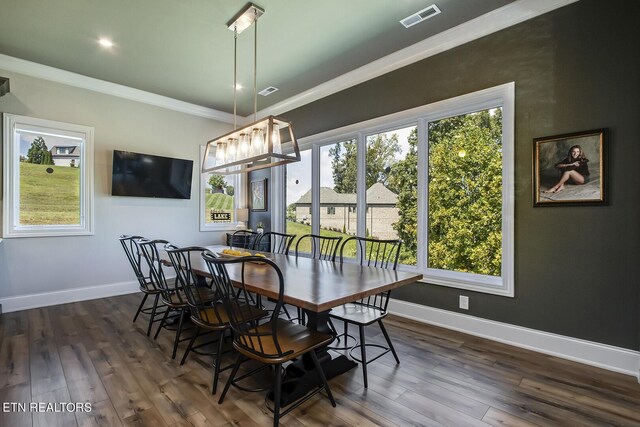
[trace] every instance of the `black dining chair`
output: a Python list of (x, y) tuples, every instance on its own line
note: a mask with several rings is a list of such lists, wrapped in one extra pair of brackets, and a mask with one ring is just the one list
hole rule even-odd
[[(307, 234), (302, 236), (297, 240), (295, 250), (295, 255), (298, 256), (303, 254), (307, 254), (314, 259), (334, 261), (336, 257), (340, 242), (343, 237), (333, 237), (311, 234)], [(309, 245), (309, 252), (305, 251)]]
[[(157, 312), (160, 295), (160, 291), (151, 280), (149, 270), (141, 263), (142, 259), (141, 251), (138, 245), (138, 241), (145, 238), (140, 236), (121, 235), (119, 240), (129, 261), (138, 282), (140, 291), (144, 294), (133, 319), (135, 323), (140, 313), (151, 315), (150, 316), (147, 329), (147, 336), (149, 336), (154, 322), (160, 321), (156, 317), (163, 315), (163, 311)], [(144, 308), (145, 303), (150, 295), (154, 298), (152, 306)]]
[(257, 238), (254, 245), (254, 249), (261, 251), (266, 251), (272, 253), (288, 255), (292, 243), (296, 236), (297, 235), (275, 232), (267, 232), (259, 235)]
[[(359, 343), (351, 347), (344, 346), (331, 348), (338, 349), (350, 349), (349, 354), (351, 358), (362, 364), (364, 381), (364, 387), (368, 388), (367, 369), (367, 364), (376, 360), (391, 351), (398, 365), (400, 363), (399, 359), (383, 323), (383, 319), (386, 317), (388, 304), (391, 291), (389, 290), (333, 309), (330, 313), (331, 318), (342, 321), (344, 329), (340, 335), (334, 330), (338, 343), (344, 338), (345, 346), (349, 337), (355, 338), (348, 333), (348, 324), (358, 325), (359, 331)], [(362, 266), (369, 266), (381, 268), (397, 269), (402, 240), (381, 240), (354, 236), (346, 239), (342, 244), (340, 250), (340, 263), (347, 261), (347, 253), (351, 253), (355, 247), (355, 261)], [(366, 344), (364, 328), (376, 322), (381, 330), (388, 345)], [(384, 350), (373, 359), (367, 360), (366, 347), (375, 347)], [(360, 352), (359, 356), (355, 354), (358, 348)]]
[[(179, 280), (169, 281), (166, 277), (163, 266), (163, 260), (159, 254), (169, 242), (165, 240), (142, 240), (138, 242), (143, 256), (146, 260), (150, 270), (150, 277), (155, 286), (160, 290), (160, 294), (163, 302), (167, 308), (162, 318), (154, 336), (155, 341), (163, 327), (167, 327), (167, 319), (171, 313), (178, 323), (175, 329), (175, 335), (172, 354), (172, 359), (175, 359), (179, 342), (192, 338), (191, 337), (181, 338), (183, 332), (184, 320), (188, 310), (188, 303), (186, 294)], [(210, 289), (205, 287), (200, 290), (203, 299), (210, 301), (215, 300), (215, 292)]]
[[(175, 270), (177, 280), (186, 295), (190, 313), (190, 318), (196, 329), (190, 340), (180, 364), (182, 365), (191, 351), (200, 354), (206, 354), (199, 351), (198, 346), (194, 346), (196, 340), (204, 332), (212, 332), (216, 334), (217, 349), (215, 353), (213, 366), (214, 372), (212, 387), (212, 394), (216, 393), (218, 380), (220, 372), (230, 369), (232, 365), (221, 367), (225, 334), (230, 331), (229, 317), (223, 305), (221, 295), (216, 294), (214, 299), (206, 298), (208, 293), (203, 293), (203, 287), (211, 290), (210, 283), (201, 275), (196, 274), (192, 267), (192, 260), (197, 257), (200, 261), (206, 249), (201, 247), (191, 247), (181, 248), (168, 244), (165, 249)], [(253, 306), (247, 307), (251, 312), (246, 316), (250, 319), (258, 319), (264, 316), (265, 312)], [(199, 346), (212, 344), (207, 342)]]
[[(335, 261), (340, 242), (343, 237), (334, 237), (310, 234), (302, 235), (296, 242), (295, 251), (296, 257), (303, 255), (309, 255), (312, 259)], [(305, 316), (302, 310), (298, 307), (297, 311), (299, 322), (305, 324)]]
[[(275, 232), (267, 232), (260, 235), (257, 239), (254, 246), (254, 250), (265, 251), (276, 254), (288, 255), (292, 244), (296, 236), (295, 234), (290, 234)], [(283, 306), (283, 311), (289, 320), (297, 320), (292, 318), (285, 304)], [(300, 314), (297, 319), (300, 320)], [(268, 299), (272, 302), (274, 300)]]
[(256, 232), (248, 230), (237, 230), (232, 234), (231, 239), (230, 246), (235, 247), (249, 249), (254, 249), (255, 243), (260, 234)]
[[(222, 404), (231, 384), (244, 389), (236, 383), (236, 376), (242, 361), (249, 359), (273, 366), (274, 370), (273, 397), (274, 426), (278, 426), (280, 418), (299, 406), (321, 390), (325, 390), (332, 405), (336, 404), (322, 368), (315, 353), (315, 349), (326, 345), (332, 341), (333, 337), (279, 317), (280, 310), (283, 304), (284, 288), (284, 281), (282, 273), (276, 264), (270, 260), (258, 257), (245, 257), (234, 259), (217, 258), (211, 253), (205, 253), (203, 257), (207, 264), (215, 285), (223, 297), (224, 305), (228, 315), (234, 338), (232, 344), (239, 354), (219, 400)], [(303, 356), (308, 355), (314, 366), (318, 385), (315, 390), (292, 403), (285, 410), (281, 410), (281, 388), (283, 380), (283, 364)], [(278, 296), (275, 310), (258, 321), (248, 318), (249, 297), (244, 278), (249, 274), (257, 274), (252, 270), (257, 267), (247, 264), (252, 262), (261, 262), (259, 273), (260, 277), (275, 278), (278, 285)], [(241, 268), (241, 279), (234, 284), (242, 291), (237, 293), (230, 279), (227, 268)]]

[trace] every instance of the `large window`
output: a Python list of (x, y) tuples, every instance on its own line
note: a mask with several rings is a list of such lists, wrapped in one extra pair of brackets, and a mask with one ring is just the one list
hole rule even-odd
[[(401, 268), (423, 272), (425, 282), (502, 295), (513, 296), (513, 149), (514, 83), (504, 85), (394, 114), (310, 137), (304, 148), (312, 148), (317, 157), (303, 166), (306, 173), (314, 178), (303, 204), (312, 212), (320, 212), (318, 232), (341, 234), (345, 237), (354, 234), (380, 239), (403, 239), (403, 245), (400, 258)], [(290, 187), (287, 185), (287, 199), (290, 204)]]
[(9, 114), (4, 114), (4, 192), (5, 196), (3, 230), (4, 237), (31, 237), (93, 234), (93, 128), (89, 127)]
[[(237, 194), (240, 188), (241, 174), (221, 175), (210, 173), (201, 174), (200, 197), (200, 231), (210, 231), (231, 230), (235, 229), (237, 224), (236, 211), (238, 204), (237, 202), (241, 195)], [(204, 147), (201, 147), (201, 162), (205, 152)], [(210, 156), (216, 155), (214, 151)], [(213, 157), (207, 160), (212, 161)]]

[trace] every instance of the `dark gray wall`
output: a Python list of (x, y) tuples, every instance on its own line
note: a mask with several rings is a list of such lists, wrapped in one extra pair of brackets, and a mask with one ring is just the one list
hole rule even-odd
[(265, 231), (271, 231), (271, 220), (272, 198), (272, 192), (273, 188), (271, 184), (271, 169), (269, 168), (251, 172), (248, 174), (247, 191), (249, 202), (251, 199), (251, 181), (261, 180), (266, 178), (268, 191), (267, 198), (267, 211), (255, 212), (250, 210), (248, 227), (255, 230), (258, 222), (263, 222), (265, 226)]
[[(470, 295), (470, 315), (632, 349), (639, 349), (640, 335), (638, 272), (640, 239), (638, 162), (640, 158), (640, 24), (640, 2), (612, 1), (606, 4), (593, 0), (582, 1), (387, 74), (282, 115), (293, 121), (300, 137), (512, 81), (516, 83), (515, 159), (516, 163), (515, 248), (515, 298), (500, 297), (426, 284), (414, 284), (400, 289), (393, 295), (399, 299), (458, 312), (458, 294)], [(604, 127), (609, 127), (609, 206), (532, 207), (532, 138)]]

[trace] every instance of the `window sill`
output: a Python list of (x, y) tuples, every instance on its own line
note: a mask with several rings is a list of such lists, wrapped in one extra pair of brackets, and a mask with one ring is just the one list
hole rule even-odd
[(418, 282), (426, 285), (441, 286), (476, 292), (514, 298), (513, 291), (503, 287), (497, 287), (485, 284), (477, 284), (466, 282), (460, 282), (453, 280), (448, 280), (438, 279), (431, 277), (427, 277), (418, 281)]

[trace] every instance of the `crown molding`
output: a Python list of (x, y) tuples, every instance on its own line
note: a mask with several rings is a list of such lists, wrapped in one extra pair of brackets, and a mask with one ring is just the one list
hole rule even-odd
[(228, 113), (141, 90), (63, 70), (6, 55), (0, 53), (0, 69), (28, 76), (47, 80), (122, 98), (171, 110), (196, 116), (212, 119), (226, 123), (234, 123), (233, 115)]
[(519, 0), (416, 43), (321, 84), (257, 112), (260, 118), (270, 115), (279, 115), (312, 102), (406, 66), (501, 30), (570, 4), (579, 0)]

